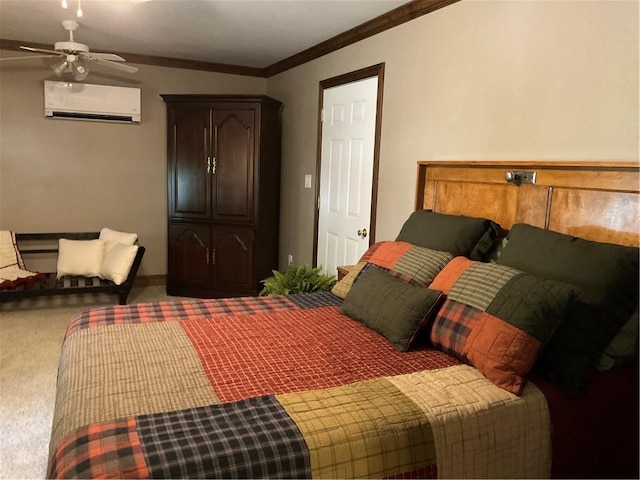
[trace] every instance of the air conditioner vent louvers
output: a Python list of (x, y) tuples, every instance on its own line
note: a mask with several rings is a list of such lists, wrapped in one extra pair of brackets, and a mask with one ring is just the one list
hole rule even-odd
[(100, 114), (78, 113), (70, 112), (52, 111), (52, 115), (49, 116), (52, 118), (65, 118), (86, 120), (103, 121), (113, 122), (134, 123), (132, 116), (126, 116), (110, 115)]

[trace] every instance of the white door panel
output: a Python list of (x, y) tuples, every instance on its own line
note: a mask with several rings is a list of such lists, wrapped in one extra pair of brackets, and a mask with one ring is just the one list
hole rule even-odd
[(329, 275), (337, 275), (337, 266), (355, 264), (369, 246), (369, 237), (361, 232), (370, 230), (371, 204), (377, 99), (377, 76), (324, 90), (323, 102), (324, 120), (322, 126), (318, 238), (317, 264)]

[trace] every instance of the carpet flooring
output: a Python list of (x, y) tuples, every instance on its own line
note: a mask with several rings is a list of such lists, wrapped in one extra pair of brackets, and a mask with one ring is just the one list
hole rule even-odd
[[(0, 479), (26, 479), (45, 478), (48, 454), (48, 447), (54, 405), (57, 368), (60, 349), (68, 321), (74, 315), (94, 307), (114, 304), (118, 302), (114, 295), (100, 294), (76, 295), (20, 300), (0, 304)], [(134, 287), (127, 303), (157, 301), (178, 298), (165, 296), (165, 285)]]

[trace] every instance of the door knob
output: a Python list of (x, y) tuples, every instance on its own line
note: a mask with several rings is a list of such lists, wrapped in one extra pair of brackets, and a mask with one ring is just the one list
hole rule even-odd
[(366, 237), (368, 233), (366, 228), (364, 229), (358, 230), (357, 234), (362, 238), (366, 238)]

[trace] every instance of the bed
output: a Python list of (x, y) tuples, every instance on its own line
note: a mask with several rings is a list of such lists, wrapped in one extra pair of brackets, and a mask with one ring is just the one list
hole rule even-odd
[[(97, 308), (70, 320), (61, 352), (47, 476), (51, 478), (472, 478), (627, 477), (638, 476), (638, 405), (637, 320), (638, 210), (638, 163), (418, 162), (415, 210), (396, 239), (375, 243), (332, 291), (300, 295), (188, 300)], [(560, 341), (570, 331), (570, 321), (596, 318), (604, 323), (597, 365), (607, 371), (582, 371), (576, 345)], [(604, 257), (595, 277), (615, 275), (606, 296), (590, 284), (581, 285), (583, 262), (560, 269), (559, 254), (575, 250)], [(571, 355), (565, 370), (555, 367), (567, 347)], [(630, 344), (615, 352), (611, 344), (623, 337)], [(606, 351), (611, 364), (603, 366)]]

